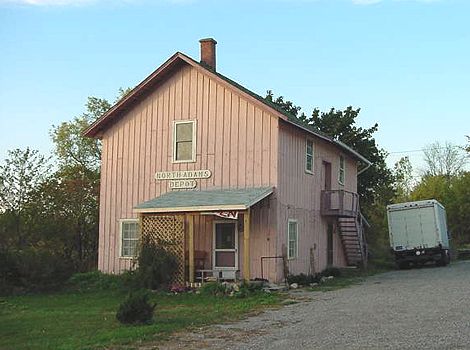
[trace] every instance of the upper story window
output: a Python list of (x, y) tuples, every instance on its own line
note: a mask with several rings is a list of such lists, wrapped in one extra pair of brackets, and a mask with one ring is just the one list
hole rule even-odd
[(288, 239), (287, 254), (288, 259), (293, 259), (297, 257), (298, 255), (298, 225), (297, 220), (292, 219), (288, 219)]
[(196, 128), (196, 121), (174, 121), (173, 144), (173, 162), (194, 162), (196, 159), (196, 146), (195, 142)]
[(138, 254), (139, 230), (138, 220), (134, 219), (125, 219), (120, 221), (120, 256), (130, 258), (136, 257)]
[(339, 159), (339, 163), (338, 180), (339, 184), (344, 185), (345, 175), (345, 161), (344, 156), (340, 155)]
[(313, 174), (314, 168), (314, 145), (312, 140), (307, 139), (306, 142), (305, 164), (305, 171), (308, 173)]

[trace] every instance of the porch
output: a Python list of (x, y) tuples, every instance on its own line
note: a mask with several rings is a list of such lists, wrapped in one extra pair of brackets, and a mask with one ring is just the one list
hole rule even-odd
[(192, 283), (207, 280), (207, 278), (232, 280), (241, 279), (251, 279), (251, 266), (250, 246), (252, 226), (252, 212), (251, 207), (268, 197), (274, 190), (270, 187), (260, 188), (198, 191), (174, 191), (166, 193), (156, 198), (138, 205), (134, 208), (139, 215), (141, 231), (141, 235), (149, 235), (161, 245), (164, 249), (169, 251), (176, 257), (178, 262), (177, 271), (174, 277), (174, 282), (179, 284)]

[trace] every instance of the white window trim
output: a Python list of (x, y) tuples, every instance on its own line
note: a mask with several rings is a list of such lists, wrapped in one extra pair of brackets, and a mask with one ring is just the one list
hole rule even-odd
[[(338, 182), (339, 184), (344, 186), (346, 174), (346, 160), (344, 156), (345, 155), (340, 155), (338, 159)], [(341, 159), (343, 159), (343, 168), (341, 168)], [(343, 173), (343, 180), (341, 180), (341, 169)]]
[[(197, 125), (196, 120), (179, 120), (177, 121), (173, 121), (173, 152), (172, 163), (187, 163), (196, 162), (196, 129)], [(176, 160), (176, 126), (179, 124), (188, 124), (186, 123), (191, 123), (193, 124), (192, 133), (192, 156), (191, 160)]]
[[(304, 156), (305, 162), (305, 172), (313, 175), (314, 173), (315, 166), (314, 165), (315, 145), (312, 139), (307, 138), (305, 144), (305, 158)], [(308, 144), (310, 141), (312, 144), (312, 168), (311, 170), (307, 169), (307, 162), (308, 152), (307, 154)]]
[[(298, 220), (294, 219), (288, 219), (287, 228), (287, 258), (288, 260), (292, 260), (296, 259), (299, 255), (298, 249), (299, 243), (298, 245), (299, 239), (299, 229)], [(295, 252), (295, 256), (289, 256), (290, 245), (289, 228), (291, 222), (292, 224), (292, 222), (296, 224), (296, 233)]]
[[(119, 222), (119, 258), (122, 259), (127, 259), (131, 260), (136, 258), (136, 256), (123, 256), (122, 253), (122, 235), (123, 231), (122, 229), (123, 223), (134, 222), (138, 224), (139, 224), (139, 220), (137, 219), (120, 219)], [(140, 225), (138, 225), (138, 236), (140, 237)], [(140, 238), (139, 238), (136, 240), (140, 240)]]

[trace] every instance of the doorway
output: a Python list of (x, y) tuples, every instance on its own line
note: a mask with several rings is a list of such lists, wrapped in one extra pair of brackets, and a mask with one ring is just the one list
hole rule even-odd
[(214, 228), (213, 251), (213, 270), (230, 270), (234, 271), (238, 270), (238, 238), (237, 221), (230, 222), (228, 221), (214, 221)]

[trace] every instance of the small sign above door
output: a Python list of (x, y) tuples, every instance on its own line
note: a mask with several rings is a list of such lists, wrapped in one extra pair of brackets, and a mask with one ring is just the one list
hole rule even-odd
[(238, 212), (236, 211), (222, 211), (218, 212), (215, 212), (214, 215), (224, 218), (231, 219), (238, 219)]

